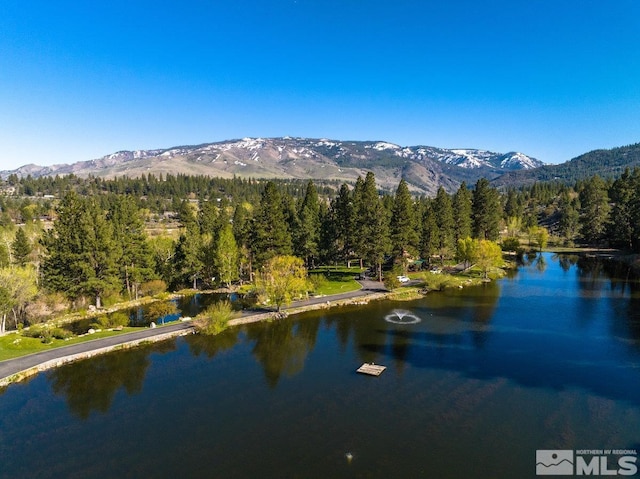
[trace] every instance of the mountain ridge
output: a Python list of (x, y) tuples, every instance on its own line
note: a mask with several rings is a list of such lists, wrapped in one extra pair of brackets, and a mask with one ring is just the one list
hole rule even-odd
[(246, 138), (149, 150), (121, 150), (96, 159), (67, 164), (60, 164), (42, 167), (31, 163), (10, 171), (1, 171), (0, 176), (5, 178), (12, 174), (35, 177), (61, 175), (112, 177), (126, 175), (132, 177), (148, 173), (161, 174), (197, 174), (226, 177), (238, 176), (260, 178), (313, 178), (352, 181), (372, 170), (382, 187), (394, 188), (403, 176), (415, 191), (433, 195), (441, 185), (451, 192), (463, 181), (474, 182), (480, 177), (496, 178), (506, 171), (535, 168), (544, 165), (541, 161), (518, 152), (498, 153), (476, 149), (448, 149), (421, 145), (405, 147), (385, 141), (350, 141), (304, 138), (278, 137), (274, 138)]
[(498, 187), (518, 186), (529, 185), (535, 182), (554, 181), (570, 183), (596, 175), (606, 178), (615, 178), (619, 176), (628, 168), (640, 167), (640, 142), (629, 145), (607, 149), (596, 149), (578, 156), (564, 163), (544, 165), (534, 170), (522, 171), (510, 171), (494, 179), (493, 184)]

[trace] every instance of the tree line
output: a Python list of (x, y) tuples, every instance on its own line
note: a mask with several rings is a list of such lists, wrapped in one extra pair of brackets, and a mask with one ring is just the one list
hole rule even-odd
[[(55, 219), (51, 228), (26, 238), (30, 224), (16, 230), (3, 258), (0, 250), (0, 266), (31, 269), (33, 282), (40, 292), (61, 295), (78, 306), (86, 301), (101, 306), (105, 297), (135, 298), (163, 284), (174, 291), (183, 287), (202, 288), (255, 280), (255, 274), (276, 256), (297, 256), (305, 267), (356, 260), (374, 268), (381, 278), (383, 263), (394, 256), (406, 260), (438, 254), (441, 259), (454, 255), (457, 239), (472, 235), (493, 240), (498, 238), (501, 210), (499, 193), (485, 180), (479, 181), (473, 193), (463, 184), (455, 195), (450, 196), (441, 188), (436, 199), (412, 197), (405, 181), (401, 181), (395, 195), (380, 195), (372, 172), (351, 187), (342, 183), (336, 195), (322, 197), (313, 181), (308, 181), (297, 197), (271, 180), (263, 184), (259, 198), (253, 202), (224, 199), (182, 199), (175, 205), (179, 231), (177, 235), (163, 234), (150, 237), (145, 226), (145, 209), (140, 207), (137, 196), (108, 193), (83, 195), (72, 189), (64, 194), (52, 213)], [(0, 305), (1, 312), (8, 312), (18, 300), (8, 299)], [(32, 297), (22, 302), (14, 317), (15, 324)], [(0, 293), (9, 287), (0, 280)]]
[[(100, 306), (106, 297), (132, 298), (166, 289), (224, 287), (236, 282), (252, 282), (268, 261), (277, 256), (297, 256), (306, 268), (356, 261), (371, 269), (380, 280), (384, 263), (405, 267), (418, 258), (428, 263), (455, 259), (462, 263), (477, 262), (480, 250), (484, 256), (497, 254), (491, 243), (500, 239), (504, 250), (516, 250), (523, 235), (543, 248), (549, 232), (562, 242), (617, 246), (640, 251), (640, 169), (626, 172), (615, 181), (594, 177), (571, 186), (554, 183), (543, 183), (501, 193), (483, 178), (470, 188), (464, 183), (451, 195), (441, 187), (434, 198), (412, 196), (406, 181), (401, 180), (394, 194), (381, 194), (371, 172), (351, 185), (341, 184), (337, 190), (318, 188), (312, 180), (293, 188), (274, 181), (251, 183), (251, 189), (259, 187), (259, 194), (249, 202), (250, 195), (216, 197), (207, 195), (171, 199), (178, 226), (177, 233), (149, 234), (147, 209), (140, 204), (139, 192), (115, 193), (104, 189), (84, 194), (72, 188), (51, 206), (52, 227), (45, 231), (35, 218), (17, 229), (12, 221), (0, 226), (0, 316), (5, 324), (8, 316), (17, 324), (21, 317), (53, 311), (62, 298), (78, 305), (89, 302)], [(3, 197), (4, 205), (21, 200)]]

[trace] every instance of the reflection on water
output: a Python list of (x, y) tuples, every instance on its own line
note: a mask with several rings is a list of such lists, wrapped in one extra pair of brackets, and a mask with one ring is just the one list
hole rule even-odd
[(144, 346), (111, 354), (102, 355), (92, 359), (76, 362), (53, 370), (48, 373), (52, 389), (54, 393), (65, 397), (71, 411), (81, 419), (87, 419), (92, 411), (106, 413), (109, 409), (117, 390), (124, 389), (128, 395), (138, 394), (142, 389), (146, 372), (150, 364), (149, 355), (153, 352), (164, 354), (175, 350), (175, 342), (168, 341), (159, 343), (153, 346)]
[(317, 335), (320, 322), (318, 318), (312, 318), (305, 321), (297, 322), (291, 319), (278, 320), (272, 323), (262, 323), (251, 328), (248, 333), (248, 338), (255, 343), (252, 350), (254, 356), (262, 366), (267, 381), (270, 387), (275, 387), (283, 374), (287, 376), (292, 376), (299, 373), (303, 370), (306, 357), (315, 345)]
[(233, 348), (238, 342), (239, 328), (230, 328), (217, 335), (214, 340), (209, 336), (197, 334), (198, 335), (191, 335), (185, 338), (191, 352), (195, 356), (203, 355), (210, 359), (214, 358), (218, 354)]
[[(535, 449), (640, 448), (640, 284), (626, 268), (590, 258), (532, 254), (518, 274), (474, 288), (449, 290), (410, 302), (382, 302), (311, 312), (293, 318), (229, 329), (214, 338), (196, 335), (156, 345), (99, 357), (55, 370), (26, 384), (11, 386), (0, 399), (0, 451), (3, 461), (0, 476), (77, 477), (438, 477), (535, 477)], [(354, 373), (364, 361), (388, 366), (378, 379)], [(389, 316), (419, 318), (420, 322), (388, 322)], [(109, 437), (96, 448), (86, 447), (96, 437)], [(170, 448), (171, 454), (157, 453), (161, 447)]]
[[(194, 356), (203, 355), (210, 359), (244, 341), (250, 344), (252, 354), (261, 366), (267, 383), (272, 388), (277, 387), (282, 377), (292, 377), (304, 371), (306, 359), (315, 346), (321, 325), (333, 331), (343, 352), (352, 345), (360, 361), (372, 363), (392, 361), (394, 369), (400, 373), (407, 367), (454, 369), (474, 378), (493, 378), (506, 377), (524, 386), (562, 389), (569, 385), (579, 386), (613, 398), (638, 400), (624, 384), (612, 385), (599, 379), (604, 375), (618, 377), (622, 384), (629, 372), (640, 366), (640, 284), (625, 265), (576, 256), (530, 254), (525, 257), (529, 271), (501, 282), (487, 283), (477, 287), (429, 295), (425, 300), (408, 303), (373, 303), (364, 307), (348, 307), (330, 312), (311, 312), (299, 319), (288, 319), (252, 325), (241, 336), (239, 328), (233, 328), (214, 338), (196, 335), (185, 340)], [(66, 395), (72, 412), (85, 419), (92, 411), (107, 412), (116, 391), (122, 388), (130, 395), (140, 391), (149, 362), (147, 349), (143, 348), (78, 363), (50, 373), (54, 393)], [(620, 364), (613, 372), (600, 358), (604, 347), (602, 341), (606, 334), (634, 356), (628, 364)], [(219, 299), (213, 296), (192, 296), (181, 299), (180, 308), (184, 311), (196, 311)], [(548, 260), (556, 265), (555, 273), (543, 279), (536, 274), (546, 271)], [(575, 286), (566, 289), (566, 274), (575, 267)], [(566, 305), (566, 298), (571, 298), (571, 288), (575, 288), (581, 301)], [(596, 328), (593, 322), (606, 319), (606, 331)], [(587, 337), (576, 337), (574, 331), (593, 330)], [(559, 327), (563, 318), (571, 319), (574, 314), (574, 322)], [(541, 315), (544, 325), (531, 323)], [(520, 294), (524, 287), (530, 294), (524, 296)], [(174, 343), (168, 342), (167, 351), (172, 350)], [(501, 300), (502, 308), (495, 313)], [(496, 316), (498, 324), (491, 325)]]

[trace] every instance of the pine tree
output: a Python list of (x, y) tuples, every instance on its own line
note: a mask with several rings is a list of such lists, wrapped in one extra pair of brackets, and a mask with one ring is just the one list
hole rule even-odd
[(447, 255), (453, 252), (454, 246), (454, 219), (451, 199), (442, 186), (438, 190), (437, 195), (433, 203), (433, 207), (435, 218), (439, 233), (438, 242), (438, 247), (442, 260)]
[(233, 232), (236, 243), (240, 246), (248, 246), (250, 239), (250, 229), (251, 225), (249, 213), (243, 204), (238, 204), (235, 209), (232, 221)]
[(197, 221), (196, 214), (193, 207), (187, 200), (183, 200), (179, 205), (178, 212), (178, 218), (182, 226), (187, 229), (193, 228), (197, 226)]
[(143, 219), (135, 202), (130, 196), (118, 196), (112, 206), (108, 218), (112, 225), (118, 254), (118, 261), (121, 281), (130, 298), (138, 298), (138, 291), (141, 284), (155, 277), (153, 269), (153, 259), (148, 244)]
[(107, 221), (106, 216), (96, 200), (90, 199), (86, 203), (86, 213), (83, 217), (80, 226), (84, 240), (81, 266), (83, 273), (83, 280), (80, 284), (85, 292), (92, 294), (95, 298), (97, 308), (101, 308), (101, 299), (106, 293), (119, 291), (118, 258), (118, 246), (114, 238), (113, 225)]
[(320, 233), (320, 206), (317, 191), (313, 181), (309, 181), (306, 188), (306, 192), (298, 214), (299, 233), (297, 236), (297, 251), (299, 255), (305, 259), (305, 263), (308, 268), (314, 268), (316, 259), (319, 253)]
[(319, 257), (322, 264), (331, 264), (341, 259), (341, 253), (337, 237), (336, 219), (334, 210), (326, 205), (325, 203), (321, 203), (319, 215), (320, 217), (320, 230), (319, 253)]
[(198, 220), (201, 234), (213, 234), (216, 229), (217, 222), (218, 218), (218, 209), (215, 203), (211, 201), (202, 201), (199, 203)]
[(257, 266), (262, 265), (266, 261), (271, 258), (278, 255), (289, 255), (292, 251), (292, 246), (291, 235), (282, 207), (282, 199), (274, 183), (269, 181), (265, 187), (259, 204), (252, 222), (251, 249)]
[(611, 218), (610, 227), (607, 235), (613, 244), (629, 249), (633, 248), (635, 228), (632, 211), (632, 199), (636, 192), (634, 182), (628, 167), (621, 177), (614, 181), (609, 191), (609, 195), (613, 205), (611, 212)]
[(610, 206), (605, 182), (599, 176), (595, 176), (585, 182), (580, 193), (580, 200), (581, 208), (580, 215), (581, 233), (586, 242), (593, 244), (597, 244), (603, 240), (609, 218)]
[(499, 195), (496, 189), (491, 187), (487, 179), (482, 178), (477, 181), (473, 194), (472, 205), (472, 213), (473, 231), (474, 237), (481, 239), (485, 239), (494, 241), (498, 239), (500, 221), (502, 216), (502, 212)]
[(463, 182), (455, 194), (453, 200), (454, 230), (454, 236), (456, 243), (460, 239), (464, 239), (471, 236), (472, 232), (471, 224), (472, 200), (472, 196), (465, 182)]
[(20, 266), (25, 266), (29, 260), (29, 257), (32, 251), (32, 247), (23, 228), (18, 228), (13, 242), (11, 244), (11, 248), (13, 257), (13, 261)]
[(633, 193), (629, 199), (629, 209), (631, 220), (633, 225), (632, 246), (635, 253), (640, 252), (640, 168), (635, 168), (633, 171), (631, 181)]
[(561, 196), (558, 206), (560, 216), (559, 221), (559, 232), (568, 242), (572, 243), (576, 237), (579, 231), (579, 207), (577, 198), (571, 198), (568, 192), (564, 192)]
[(440, 236), (434, 212), (430, 204), (426, 203), (423, 209), (421, 229), (420, 249), (421, 257), (429, 263), (431, 262), (431, 256), (437, 252), (439, 244), (439, 238)]
[(505, 203), (504, 212), (506, 218), (521, 218), (523, 214), (524, 210), (521, 203), (519, 201), (518, 196), (516, 192), (513, 188), (510, 188), (507, 193), (507, 198)]
[(338, 257), (344, 260), (348, 260), (355, 253), (354, 224), (354, 207), (351, 194), (347, 185), (342, 184), (336, 198), (332, 201), (331, 208), (331, 216), (334, 222), (335, 234), (335, 243), (336, 253)]
[(379, 198), (375, 182), (375, 177), (373, 173), (368, 172), (363, 184), (361, 194), (355, 206), (355, 219), (357, 227), (359, 249), (363, 257), (371, 264), (376, 266), (378, 273), (378, 280), (382, 281), (382, 264), (384, 260), (384, 255), (390, 250), (390, 243), (387, 214)]
[(52, 229), (44, 234), (42, 241), (48, 251), (42, 267), (44, 285), (53, 290), (63, 292), (74, 300), (83, 295), (91, 295), (95, 297), (97, 307), (101, 307), (101, 299), (105, 292), (118, 290), (117, 248), (113, 235), (113, 229), (96, 201), (92, 199), (82, 200), (73, 192), (69, 192), (63, 199), (58, 209), (58, 217)]
[(399, 184), (396, 193), (392, 211), (390, 228), (391, 230), (391, 245), (394, 256), (402, 258), (406, 255), (415, 255), (418, 249), (419, 237), (417, 233), (417, 225), (413, 200), (409, 191), (406, 181), (402, 179)]
[(202, 278), (204, 270), (204, 252), (202, 237), (199, 232), (199, 229), (194, 222), (190, 228), (186, 228), (179, 238), (175, 251), (174, 262), (175, 265), (172, 284), (174, 288), (187, 283), (191, 283), (193, 290), (197, 289), (197, 281)]
[(244, 205), (240, 204), (235, 209), (232, 222), (232, 227), (235, 240), (239, 250), (239, 270), (240, 280), (250, 279), (252, 275), (252, 256), (249, 247), (251, 240), (251, 222), (249, 213)]
[(73, 190), (64, 196), (57, 209), (57, 218), (52, 228), (44, 233), (42, 240), (46, 253), (42, 266), (43, 282), (44, 286), (50, 290), (64, 292), (71, 299), (77, 298), (81, 293), (79, 285), (79, 280), (81, 276), (80, 262), (82, 258), (82, 238), (78, 226), (84, 211), (84, 203)]

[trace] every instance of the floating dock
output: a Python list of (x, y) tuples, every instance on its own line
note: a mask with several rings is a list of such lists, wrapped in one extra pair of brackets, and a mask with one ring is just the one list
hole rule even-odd
[(357, 372), (360, 373), (375, 376), (379, 376), (386, 368), (386, 366), (378, 365), (371, 363), (365, 363), (357, 369)]

